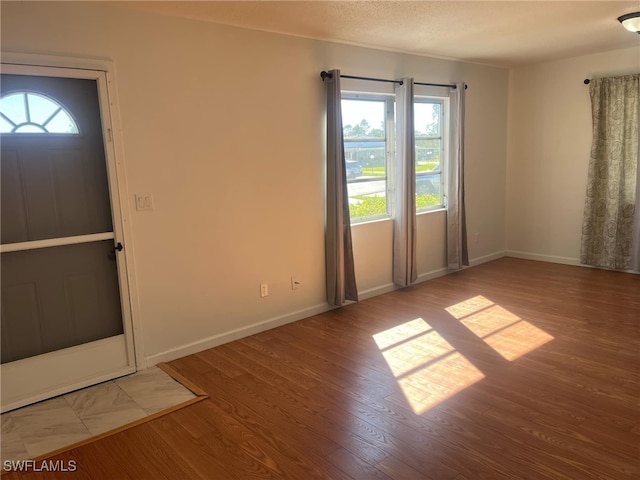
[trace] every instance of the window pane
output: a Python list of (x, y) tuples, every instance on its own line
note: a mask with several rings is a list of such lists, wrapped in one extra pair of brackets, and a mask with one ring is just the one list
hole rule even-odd
[(372, 100), (342, 100), (342, 109), (343, 133), (345, 139), (356, 138), (385, 138), (385, 102)]
[(0, 133), (9, 133), (13, 130), (13, 125), (12, 125), (4, 119), (5, 118), (0, 117)]
[(440, 123), (441, 125), (441, 109), (442, 105), (439, 103), (421, 103), (414, 103), (414, 125), (416, 136), (440, 136), (441, 132)]
[(30, 118), (31, 122), (38, 124), (42, 124), (60, 107), (48, 99), (42, 96), (30, 93), (26, 95), (28, 100)]
[(442, 142), (440, 139), (432, 139), (430, 140), (416, 140), (415, 157), (416, 155), (416, 173), (418, 174), (422, 172), (435, 171), (440, 171), (441, 150)]
[(53, 119), (46, 124), (45, 127), (50, 133), (62, 133), (77, 134), (78, 130), (75, 123), (67, 113), (63, 110), (60, 110), (53, 118)]
[(441, 186), (441, 175), (439, 174), (425, 174), (416, 176), (416, 209), (433, 207), (442, 205)]
[[(377, 181), (379, 182), (351, 184), (349, 186), (349, 204), (350, 216), (352, 220), (357, 219), (374, 216), (383, 215), (387, 213), (386, 191), (384, 185), (384, 181)], [(382, 185), (382, 187), (376, 186), (376, 184)]]
[(357, 142), (345, 141), (344, 145), (345, 149), (345, 158), (347, 162), (347, 175), (349, 178), (349, 164), (353, 166), (351, 173), (351, 178), (355, 178), (360, 176), (373, 177), (382, 177), (386, 175), (386, 150), (384, 141), (376, 142)]
[(443, 105), (440, 101), (433, 99), (424, 99), (414, 103), (414, 117), (416, 141), (415, 145), (416, 167), (416, 210), (423, 210), (443, 205), (441, 177), (443, 156), (442, 129), (442, 113)]
[(71, 116), (63, 107), (53, 100), (39, 94), (22, 92), (7, 95), (0, 99), (0, 112), (6, 117), (0, 125), (0, 133), (46, 133), (79, 134), (79, 129)]
[(369, 99), (365, 100), (343, 99), (342, 104), (343, 129), (347, 183), (351, 218), (356, 219), (387, 214), (386, 194), (387, 188), (386, 176), (387, 152), (385, 115), (386, 117), (386, 104), (385, 100)]

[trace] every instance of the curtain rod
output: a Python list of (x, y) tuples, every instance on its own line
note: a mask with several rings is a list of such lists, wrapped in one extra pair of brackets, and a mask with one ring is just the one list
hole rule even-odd
[[(394, 80), (384, 79), (369, 77), (365, 77), (345, 75), (340, 75), (341, 78), (355, 79), (360, 80), (374, 81), (390, 83), (396, 83), (402, 86), (403, 82), (400, 80)], [(444, 84), (430, 83), (414, 82), (414, 85), (428, 86), (443, 87), (447, 87), (455, 89), (458, 87), (454, 84)], [(325, 78), (332, 78), (333, 74), (326, 71), (322, 71), (320, 75), (324, 82)], [(465, 89), (467, 89), (467, 85), (465, 85)]]

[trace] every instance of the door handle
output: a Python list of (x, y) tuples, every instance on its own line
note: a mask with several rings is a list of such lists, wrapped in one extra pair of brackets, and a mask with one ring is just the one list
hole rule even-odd
[(114, 248), (108, 253), (108, 258), (111, 260), (115, 261), (116, 259), (116, 251), (118, 252), (122, 251), (124, 247), (123, 247), (122, 243), (118, 242)]

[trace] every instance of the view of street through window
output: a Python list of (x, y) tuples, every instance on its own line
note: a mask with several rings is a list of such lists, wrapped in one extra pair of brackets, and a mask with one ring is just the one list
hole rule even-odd
[[(392, 180), (389, 176), (395, 161), (395, 134), (394, 97), (357, 95), (352, 98), (347, 96), (342, 101), (343, 131), (347, 179), (351, 218), (360, 221), (390, 215), (387, 198)], [(416, 207), (418, 211), (433, 208), (443, 205), (441, 170), (441, 162), (443, 146), (442, 135), (442, 100), (425, 98), (416, 100), (414, 107), (416, 174)]]

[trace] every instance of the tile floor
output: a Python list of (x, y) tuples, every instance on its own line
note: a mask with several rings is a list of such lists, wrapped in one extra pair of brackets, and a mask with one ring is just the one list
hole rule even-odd
[(28, 406), (0, 415), (1, 422), (0, 453), (1, 461), (32, 459), (42, 455), (101, 434), (192, 399), (197, 396), (156, 366), (130, 375), (90, 387)]

